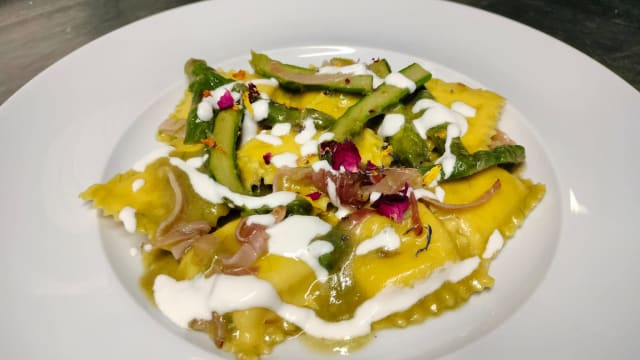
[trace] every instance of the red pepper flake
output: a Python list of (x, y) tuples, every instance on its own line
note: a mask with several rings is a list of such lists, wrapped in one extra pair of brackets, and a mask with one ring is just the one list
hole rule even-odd
[(314, 201), (319, 199), (321, 197), (322, 193), (318, 191), (304, 195)]
[(211, 94), (210, 90), (204, 90), (202, 93), (203, 98), (210, 97), (211, 95)]
[(345, 84), (349, 85), (351, 81), (349, 78), (346, 78), (345, 80)]
[(369, 114), (373, 114), (377, 111), (374, 109), (369, 109), (368, 112)]
[(236, 104), (233, 104), (232, 109), (235, 110), (239, 110), (240, 107)]
[(266, 165), (270, 165), (271, 162), (272, 154), (271, 152), (266, 152), (268, 153), (263, 154), (262, 158)]

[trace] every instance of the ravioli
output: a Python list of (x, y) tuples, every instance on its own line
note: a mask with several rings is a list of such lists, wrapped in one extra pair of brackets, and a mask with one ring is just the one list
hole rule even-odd
[[(178, 326), (206, 333), (217, 347), (242, 359), (256, 359), (287, 339), (301, 335), (316, 346), (354, 350), (365, 345), (376, 330), (417, 324), (463, 305), (471, 296), (495, 285), (488, 271), (495, 254), (485, 257), (490, 238), (498, 235), (509, 240), (544, 195), (545, 187), (512, 171), (522, 160), (501, 156), (495, 166), (476, 167), (457, 180), (447, 179), (442, 170), (447, 163), (480, 152), (485, 155), (496, 149), (491, 137), (496, 134), (505, 98), (491, 91), (424, 77), (412, 80), (398, 71), (386, 81), (402, 89), (404, 80), (416, 82), (418, 91), (410, 90), (378, 114), (367, 110), (361, 130), (343, 141), (333, 141), (333, 124), (316, 130), (307, 120), (275, 129), (268, 110), (261, 119), (256, 115), (270, 104), (284, 105), (291, 112), (314, 108), (335, 123), (350, 118), (344, 114), (369, 98), (377, 89), (353, 92), (351, 81), (373, 78), (369, 64), (350, 61), (333, 61), (346, 69), (329, 69), (321, 76), (312, 68), (285, 65), (271, 59), (267, 71), (252, 62), (255, 72), (215, 70), (199, 59), (189, 61), (191, 85), (156, 134), (157, 140), (171, 147), (144, 166), (117, 174), (104, 183), (92, 185), (79, 196), (109, 217), (135, 225), (133, 230), (146, 236), (142, 257), (141, 289), (153, 304)], [(420, 168), (405, 168), (398, 163), (398, 152), (411, 151), (410, 146), (394, 149), (382, 132), (376, 132), (384, 116), (411, 102), (424, 86), (441, 106), (439, 111), (454, 112), (456, 103), (474, 114), (462, 112), (467, 132), (456, 137), (465, 149), (457, 153), (450, 130), (442, 126), (436, 135), (426, 131), (420, 138), (414, 128), (404, 128), (428, 153)], [(210, 154), (228, 156), (246, 193), (234, 193), (227, 188), (209, 157)], [(236, 111), (255, 134), (216, 122), (216, 115), (224, 111)], [(231, 135), (232, 150), (226, 155), (213, 134)], [(197, 128), (201, 137), (188, 142), (185, 133)], [(293, 80), (280, 78), (289, 71), (298, 71)], [(201, 107), (215, 115), (210, 119), (203, 119)], [(331, 81), (331, 88), (322, 89), (321, 81)], [(193, 307), (175, 309), (176, 303)], [(303, 83), (313, 79), (310, 89)], [(170, 303), (162, 297), (170, 292)], [(246, 142), (238, 131), (245, 131)]]
[(439, 102), (447, 106), (451, 106), (455, 102), (462, 102), (472, 107), (476, 110), (476, 115), (469, 119), (469, 130), (462, 138), (463, 143), (469, 152), (474, 152), (487, 149), (491, 141), (491, 137), (495, 134), (499, 118), (505, 102), (503, 97), (489, 90), (471, 88), (464, 84), (460, 83), (450, 83), (437, 79), (432, 79), (426, 85), (427, 88)]

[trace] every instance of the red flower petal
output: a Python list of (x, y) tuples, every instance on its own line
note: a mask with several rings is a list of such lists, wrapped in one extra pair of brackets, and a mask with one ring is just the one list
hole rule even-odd
[(377, 200), (371, 206), (376, 209), (376, 212), (393, 220), (397, 222), (401, 222), (403, 218), (405, 212), (408, 208), (410, 204), (407, 196), (399, 194), (384, 194)]
[(249, 97), (249, 102), (252, 103), (259, 99), (260, 97), (260, 93), (255, 84), (254, 84), (250, 82), (250, 83), (247, 84), (249, 91), (248, 95)]
[(346, 140), (341, 143), (331, 140), (332, 141), (327, 141), (320, 144), (320, 154), (322, 158), (328, 160), (334, 170), (339, 171), (343, 166), (346, 171), (353, 172), (357, 172), (361, 161), (361, 157), (357, 148), (353, 142)]
[(217, 102), (218, 108), (222, 110), (233, 107), (234, 103), (234, 100), (229, 90), (226, 90), (223, 95), (219, 98)]
[(310, 198), (312, 200), (317, 200), (321, 197), (322, 193), (317, 191), (304, 195)]
[(272, 153), (270, 152), (266, 152), (268, 153), (263, 154), (262, 158), (266, 165), (269, 165), (271, 161)]
[(371, 160), (367, 160), (366, 167), (364, 168), (368, 171), (377, 171), (381, 169), (378, 166), (371, 162)]

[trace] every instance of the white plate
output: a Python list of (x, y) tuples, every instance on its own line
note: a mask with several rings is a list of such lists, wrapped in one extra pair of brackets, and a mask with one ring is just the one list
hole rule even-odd
[[(170, 112), (184, 83), (181, 67), (188, 57), (203, 57), (213, 64), (234, 65), (247, 56), (249, 49), (265, 50), (291, 62), (314, 63), (328, 51), (342, 51), (358, 57), (388, 56), (397, 67), (412, 59), (422, 59), (438, 77), (480, 83), (503, 94), (511, 103), (502, 125), (529, 149), (527, 175), (548, 184), (548, 195), (493, 266), (496, 289), (474, 298), (466, 307), (418, 327), (384, 333), (353, 358), (404, 358), (442, 355), (448, 359), (476, 357), (509, 358), (630, 358), (640, 349), (633, 334), (640, 326), (637, 254), (640, 250), (632, 225), (640, 199), (634, 176), (639, 175), (633, 158), (632, 137), (640, 128), (635, 118), (640, 112), (640, 94), (611, 72), (576, 50), (520, 24), (474, 9), (445, 2), (409, 3), (324, 0), (320, 2), (246, 0), (239, 10), (237, 2), (221, 0), (179, 8), (124, 27), (74, 52), (32, 80), (0, 108), (1, 144), (3, 239), (0, 358), (116, 358), (197, 359), (214, 357), (206, 342), (174, 328), (140, 297), (132, 275), (139, 269), (139, 258), (129, 257), (127, 240), (122, 231), (102, 220), (76, 197), (85, 187), (125, 168), (154, 146), (152, 128)], [(302, 352), (320, 357), (293, 340), (278, 348), (274, 357), (298, 358)]]

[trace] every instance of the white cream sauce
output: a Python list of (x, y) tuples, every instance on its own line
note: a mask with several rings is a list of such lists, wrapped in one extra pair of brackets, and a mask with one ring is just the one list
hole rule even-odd
[(373, 203), (379, 199), (382, 195), (382, 192), (372, 191), (369, 196), (369, 202), (372, 203)]
[(412, 109), (413, 114), (426, 109), (426, 111), (417, 119), (413, 120), (413, 125), (423, 139), (427, 139), (427, 131), (432, 128), (442, 124), (457, 124), (463, 135), (468, 129), (468, 124), (466, 119), (462, 115), (431, 99), (422, 99), (417, 102)]
[(271, 130), (271, 134), (275, 136), (283, 136), (289, 134), (291, 130), (291, 124), (289, 123), (278, 123), (273, 126)]
[(310, 140), (301, 145), (300, 150), (301, 155), (304, 156), (313, 155), (318, 153), (318, 141), (314, 140)]
[(175, 150), (172, 146), (165, 145), (153, 151), (146, 155), (141, 159), (136, 162), (133, 166), (132, 169), (139, 172), (143, 172), (147, 166), (156, 160), (163, 157), (167, 157), (171, 151)]
[(245, 109), (241, 127), (241, 144), (244, 144), (253, 138), (257, 135), (258, 126), (256, 122), (251, 115), (248, 110)]
[(298, 155), (294, 153), (290, 152), (286, 152), (271, 156), (271, 162), (274, 166), (278, 168), (287, 167), (297, 167), (297, 163)]
[(311, 166), (313, 171), (316, 172), (323, 170), (334, 173), (337, 173), (326, 160), (321, 160), (314, 162)]
[(202, 121), (210, 121), (213, 117), (213, 107), (207, 102), (200, 102), (197, 107), (197, 117)]
[(461, 101), (456, 101), (451, 104), (450, 108), (454, 111), (455, 111), (467, 118), (471, 118), (476, 116), (477, 112), (477, 110), (473, 107)]
[(271, 102), (267, 99), (262, 98), (252, 103), (251, 106), (253, 110), (253, 119), (258, 122), (259, 122), (267, 118), (269, 113), (269, 102)]
[(315, 216), (292, 215), (286, 218), (282, 221), (266, 229), (266, 231), (269, 236), (268, 245), (269, 253), (300, 260), (306, 263), (314, 272), (319, 281), (325, 281), (328, 277), (328, 272), (325, 268), (321, 266), (318, 260), (320, 256), (333, 250), (333, 246), (329, 242), (322, 240), (311, 241), (318, 236), (323, 235), (331, 230), (331, 225), (327, 223)]
[(186, 160), (186, 163), (190, 166), (194, 168), (198, 168), (202, 166), (204, 164), (208, 157), (208, 153), (204, 155), (199, 157), (193, 157)]
[(434, 192), (430, 191), (426, 189), (413, 189), (412, 191), (417, 199), (425, 198), (428, 199), (432, 199), (437, 200), (441, 202), (444, 202), (445, 193), (443, 188), (439, 186), (436, 186)]
[(202, 98), (200, 102), (197, 106), (197, 115), (199, 121), (210, 121), (213, 117), (214, 113), (212, 112), (215, 110), (219, 110), (218, 102), (225, 94), (228, 90), (235, 103), (240, 100), (241, 94), (237, 92), (231, 91), (236, 82), (231, 82), (233, 83), (226, 84), (211, 91), (209, 96)]
[(381, 248), (387, 251), (391, 251), (396, 249), (400, 247), (401, 240), (397, 233), (392, 227), (388, 226), (374, 236), (370, 238), (365, 240), (358, 245), (355, 251), (355, 255), (363, 255), (374, 250)]
[(334, 133), (330, 132), (326, 132), (321, 134), (315, 139), (310, 139), (301, 144), (300, 148), (300, 152), (303, 157), (306, 156), (318, 154), (318, 145), (323, 142), (333, 139)]
[(451, 143), (453, 138), (462, 136), (468, 131), (468, 122), (464, 115), (475, 115), (475, 109), (462, 102), (454, 103), (457, 111), (450, 109), (442, 104), (430, 99), (422, 99), (417, 102), (411, 110), (415, 113), (427, 109), (419, 118), (414, 120), (413, 124), (418, 133), (423, 139), (427, 139), (427, 131), (432, 128), (444, 124), (448, 124), (447, 129), (447, 136), (445, 144), (445, 153), (434, 162), (442, 165), (443, 178), (448, 178), (451, 174), (454, 168), (456, 160), (456, 156), (451, 153)]
[(247, 225), (257, 224), (265, 226), (269, 226), (274, 225), (276, 221), (275, 217), (271, 214), (260, 214), (256, 215), (252, 215), (247, 217), (246, 222)]
[(405, 117), (401, 114), (387, 114), (384, 118), (377, 131), (377, 134), (381, 137), (390, 137), (396, 134), (403, 126), (405, 121)]
[(124, 227), (127, 232), (131, 233), (135, 233), (137, 225), (136, 215), (136, 209), (130, 206), (126, 206), (121, 209), (118, 215), (118, 219), (122, 222)]
[(262, 130), (259, 134), (255, 136), (256, 139), (271, 145), (278, 146), (282, 145), (283, 143), (282, 139), (279, 137), (268, 133), (264, 130)]
[(335, 322), (326, 321), (318, 317), (313, 310), (283, 302), (271, 284), (252, 275), (238, 276), (216, 274), (208, 278), (200, 276), (190, 280), (178, 281), (166, 275), (157, 276), (153, 286), (155, 301), (158, 307), (167, 317), (179, 326), (186, 328), (192, 319), (202, 319), (209, 320), (213, 311), (220, 314), (259, 307), (270, 309), (287, 321), (294, 323), (311, 336), (329, 339), (349, 339), (370, 333), (372, 323), (396, 312), (404, 311), (422, 298), (438, 289), (446, 282), (458, 282), (475, 270), (481, 261), (477, 256), (454, 263), (448, 263), (434, 271), (430, 277), (416, 282), (410, 287), (388, 286), (359, 306), (352, 319)]
[(145, 180), (143, 179), (137, 179), (132, 182), (132, 190), (133, 192), (137, 192), (145, 184)]
[(451, 153), (451, 144), (453, 139), (457, 137), (462, 136), (462, 132), (459, 127), (455, 124), (449, 124), (447, 127), (447, 134), (445, 144), (445, 151), (442, 156), (435, 161), (436, 164), (440, 164), (442, 167), (443, 176), (446, 180), (453, 172), (456, 160), (456, 156)]
[(416, 84), (411, 80), (402, 74), (397, 72), (393, 72), (386, 76), (384, 80), (384, 83), (400, 88), (408, 89), (410, 93), (414, 92), (416, 88)]
[(491, 258), (500, 250), (501, 250), (504, 244), (504, 240), (502, 236), (498, 230), (494, 230), (494, 232), (490, 236), (486, 245), (482, 258), (487, 259)]
[(317, 140), (319, 144), (320, 143), (332, 140), (335, 135), (333, 132), (325, 132), (320, 135)]
[(271, 78), (267, 79), (253, 79), (247, 82), (248, 83), (252, 83), (255, 85), (266, 85), (276, 87), (280, 86), (279, 85), (278, 81), (274, 78)]
[(219, 102), (221, 98), (225, 95), (227, 91), (229, 92), (235, 102), (239, 101), (241, 96), (239, 92), (232, 91), (232, 89), (236, 84), (238, 82), (231, 82), (233, 83), (226, 84), (215, 89), (210, 92), (210, 96), (204, 97), (198, 106), (203, 103), (208, 103), (214, 109), (219, 110), (218, 102)]
[(308, 141), (312, 140), (312, 139), (316, 133), (315, 122), (310, 118), (303, 121), (303, 130), (295, 136), (294, 140), (298, 144), (303, 144)]
[(226, 199), (236, 206), (243, 206), (252, 209), (257, 209), (261, 207), (266, 206), (273, 208), (279, 206), (285, 206), (296, 198), (296, 193), (284, 191), (276, 192), (263, 196), (254, 197), (233, 192), (225, 186), (217, 182), (207, 175), (190, 166), (180, 158), (170, 157), (170, 163), (184, 172), (188, 177), (194, 191), (204, 199), (214, 204), (221, 203)]

